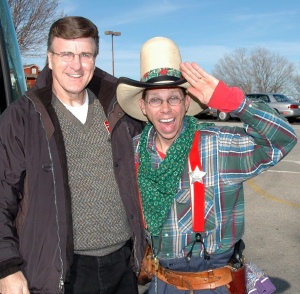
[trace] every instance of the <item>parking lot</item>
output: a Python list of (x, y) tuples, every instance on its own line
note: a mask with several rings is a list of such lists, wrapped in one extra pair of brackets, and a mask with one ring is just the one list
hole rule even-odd
[[(248, 261), (254, 263), (266, 273), (275, 285), (277, 289), (275, 293), (294, 294), (300, 294), (300, 288), (299, 276), (300, 252), (299, 246), (300, 242), (300, 144), (298, 143), (288, 156), (273, 168), (245, 183), (245, 209), (246, 219), (244, 240), (246, 245), (245, 254)], [(231, 120), (227, 122), (220, 122), (213, 120), (218, 126), (223, 124), (235, 126), (242, 124), (238, 121)], [(300, 139), (300, 120), (292, 124), (292, 125)], [(140, 287), (140, 293), (144, 293), (145, 287)]]
[[(279, 164), (262, 174), (245, 183), (245, 211), (246, 215), (245, 238), (246, 248), (245, 252), (247, 259), (262, 268), (276, 286), (278, 290), (274, 293), (296, 294), (300, 293), (299, 273), (300, 251), (299, 247), (300, 241), (300, 152), (300, 145), (298, 143), (288, 156), (282, 160)], [(293, 126), (296, 131), (298, 138), (300, 138), (300, 123), (294, 123)]]

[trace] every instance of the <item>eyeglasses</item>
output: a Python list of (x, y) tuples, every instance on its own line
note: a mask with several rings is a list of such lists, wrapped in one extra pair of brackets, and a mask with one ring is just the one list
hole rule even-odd
[(89, 63), (94, 61), (94, 59), (96, 56), (95, 54), (82, 52), (83, 53), (77, 54), (76, 54), (72, 52), (62, 52), (58, 53), (52, 52), (51, 53), (56, 55), (60, 57), (62, 61), (69, 62), (73, 61), (73, 60), (75, 57), (75, 55), (78, 55), (80, 60), (83, 62)]
[(154, 98), (156, 97), (149, 99), (151, 100), (146, 100), (144, 101), (150, 104), (150, 105), (154, 107), (158, 107), (162, 105), (164, 101), (166, 101), (169, 105), (174, 106), (175, 106), (179, 105), (184, 98), (181, 99), (181, 98), (174, 96), (173, 96), (169, 98), (165, 100), (164, 100), (159, 98)]

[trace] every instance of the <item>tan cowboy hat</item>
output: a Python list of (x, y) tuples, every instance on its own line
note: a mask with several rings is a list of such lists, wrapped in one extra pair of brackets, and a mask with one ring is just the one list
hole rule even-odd
[[(143, 113), (140, 108), (138, 100), (142, 97), (144, 89), (156, 88), (177, 87), (181, 87), (186, 89), (191, 86), (182, 76), (180, 69), (181, 57), (178, 47), (172, 40), (164, 37), (155, 37), (144, 43), (140, 52), (140, 72), (141, 78), (139, 82), (128, 78), (123, 77), (119, 78), (117, 89), (117, 99), (120, 105), (127, 114), (135, 118), (143, 121), (147, 121), (147, 117)], [(203, 108), (200, 103), (190, 95), (191, 96), (191, 100), (187, 115), (193, 116), (201, 112)]]

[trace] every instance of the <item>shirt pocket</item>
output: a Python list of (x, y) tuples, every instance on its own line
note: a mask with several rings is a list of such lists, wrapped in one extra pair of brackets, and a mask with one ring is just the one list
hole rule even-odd
[(176, 205), (175, 209), (176, 211), (178, 225), (178, 229), (181, 234), (189, 234), (193, 232), (192, 229), (191, 207), (190, 194), (190, 190), (188, 189), (181, 189), (177, 195), (175, 203)]

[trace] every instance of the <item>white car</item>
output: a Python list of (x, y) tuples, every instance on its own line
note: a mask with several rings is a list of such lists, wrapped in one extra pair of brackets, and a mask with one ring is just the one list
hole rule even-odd
[[(254, 101), (263, 101), (273, 108), (279, 113), (291, 121), (299, 117), (300, 117), (300, 102), (286, 96), (287, 95), (276, 93), (253, 93), (245, 95), (247, 98)], [(204, 110), (201, 114), (206, 113), (211, 115), (221, 121), (227, 121), (232, 118), (238, 118), (232, 113), (226, 113), (213, 108), (209, 108)]]
[(300, 102), (295, 101), (295, 100), (290, 98), (283, 94), (273, 93), (255, 93), (251, 94), (247, 94), (246, 97), (251, 100), (256, 101), (263, 101), (273, 108), (280, 114), (281, 114), (285, 117), (290, 120), (292, 120), (298, 117), (300, 117)]

